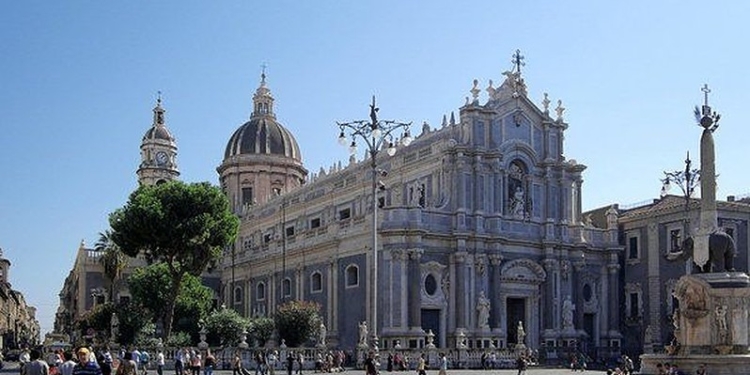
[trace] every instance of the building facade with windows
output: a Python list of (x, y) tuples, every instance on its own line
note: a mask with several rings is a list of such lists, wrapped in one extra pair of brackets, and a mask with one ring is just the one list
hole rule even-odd
[[(565, 123), (561, 101), (552, 109), (546, 94), (538, 107), (530, 98), (518, 65), (497, 88), (490, 80), (484, 99), (476, 81), (465, 104), (434, 128), (425, 123), (413, 143), (399, 149), (393, 157), (380, 152), (376, 161), (382, 189), (377, 192), (378, 328), (381, 348), (424, 346), (426, 333), (431, 331), (439, 348), (455, 348), (464, 337), (468, 347), (511, 347), (517, 343), (519, 322), (526, 332), (525, 344), (531, 348), (575, 346), (589, 350), (620, 348), (621, 247), (616, 226), (597, 228), (582, 219), (581, 202), (584, 165), (563, 156)], [(351, 159), (310, 175), (304, 167), (300, 149), (292, 133), (277, 120), (273, 99), (264, 74), (253, 98), (253, 114), (230, 138), (218, 170), (221, 186), (242, 222), (238, 238), (223, 260), (224, 303), (247, 316), (270, 315), (285, 301), (305, 300), (319, 303), (330, 346), (353, 350), (358, 344), (360, 322), (371, 322), (371, 283), (373, 271), (371, 169), (369, 160)], [(338, 131), (332, 124), (320, 126), (334, 141)]]
[(28, 305), (23, 294), (19, 291), (13, 289), (9, 281), (9, 274), (11, 263), (8, 259), (4, 258), (2, 249), (0, 249), (0, 350), (4, 350), (18, 348), (25, 345), (30, 346), (38, 344), (40, 339), (40, 326), (36, 316), (36, 307)]
[[(692, 263), (685, 261), (670, 261), (666, 259), (666, 252), (677, 250), (686, 238), (686, 229), (692, 233), (699, 222), (700, 199), (686, 201), (682, 196), (667, 195), (659, 199), (634, 207), (620, 207), (615, 205), (590, 212), (598, 226), (605, 226), (607, 221), (616, 221), (620, 240), (624, 250), (620, 260), (622, 283), (621, 331), (624, 336), (624, 350), (633, 356), (643, 352), (644, 345), (649, 344), (658, 349), (671, 342), (674, 336), (674, 326), (672, 318), (678, 302), (673, 295), (675, 284), (680, 277), (693, 271)], [(748, 255), (748, 222), (750, 218), (750, 203), (747, 199), (737, 200), (731, 196), (725, 201), (717, 201), (718, 226), (734, 238), (737, 254), (734, 264), (738, 271), (747, 272), (750, 267), (750, 259)]]

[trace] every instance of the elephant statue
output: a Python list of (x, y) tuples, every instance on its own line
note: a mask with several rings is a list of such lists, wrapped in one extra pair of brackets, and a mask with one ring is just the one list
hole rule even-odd
[[(737, 253), (735, 243), (732, 237), (722, 230), (717, 230), (709, 235), (708, 248), (709, 246), (709, 259), (705, 266), (701, 267), (695, 266), (698, 271), (702, 273), (719, 272), (734, 272), (734, 258)], [(694, 245), (694, 241), (692, 237), (688, 237), (682, 243), (679, 249), (667, 252), (666, 257), (668, 261), (687, 260), (693, 256)]]

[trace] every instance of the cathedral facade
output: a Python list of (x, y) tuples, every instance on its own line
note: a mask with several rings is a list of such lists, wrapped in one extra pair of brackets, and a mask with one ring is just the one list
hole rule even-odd
[[(380, 347), (424, 347), (431, 331), (436, 347), (508, 348), (518, 344), (520, 326), (525, 332), (525, 345), (532, 348), (555, 347), (616, 348), (620, 347), (620, 258), (624, 247), (618, 244), (616, 220), (605, 228), (596, 228), (581, 217), (581, 202), (584, 165), (563, 156), (566, 124), (561, 101), (553, 109), (546, 94), (538, 107), (530, 98), (518, 64), (497, 88), (490, 81), (483, 99), (476, 80), (464, 105), (435, 128), (425, 123), (416, 139), (392, 156), (378, 152), (373, 169), (370, 160), (350, 160), (312, 174), (304, 167), (299, 146), (292, 133), (277, 121), (265, 74), (253, 98), (254, 105), (251, 117), (230, 137), (218, 172), (221, 186), (242, 222), (238, 238), (223, 260), (224, 303), (246, 316), (272, 315), (279, 304), (295, 299), (319, 303), (329, 346), (352, 349), (360, 344), (359, 324), (376, 321)], [(377, 302), (372, 291), (373, 270), (377, 270)], [(372, 196), (373, 172), (382, 188)], [(376, 258), (372, 246), (373, 226), (377, 237)], [(377, 219), (373, 224), (373, 203), (377, 201)], [(377, 319), (373, 321), (372, 304), (377, 303)], [(330, 124), (332, 139), (338, 130)]]

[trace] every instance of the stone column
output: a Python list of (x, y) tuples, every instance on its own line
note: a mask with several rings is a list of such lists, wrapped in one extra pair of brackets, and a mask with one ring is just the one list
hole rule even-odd
[[(658, 345), (662, 343), (662, 323), (661, 319), (662, 311), (663, 292), (665, 289), (662, 283), (659, 265), (659, 261), (651, 261), (647, 263), (648, 268), (647, 272), (648, 276), (649, 324), (652, 329), (652, 336), (654, 343)], [(655, 222), (647, 225), (647, 239), (648, 259), (661, 259), (658, 238), (658, 226)], [(687, 260), (688, 265), (692, 267), (692, 260)], [(666, 313), (671, 314), (671, 310)]]
[(455, 290), (456, 306), (456, 329), (462, 328), (466, 330), (467, 326), (466, 305), (467, 301), (466, 286), (466, 261), (467, 253), (464, 251), (455, 252), (456, 272), (456, 277), (454, 289)]
[(496, 329), (501, 329), (499, 312), (505, 306), (502, 306), (500, 296), (500, 277), (501, 263), (503, 259), (503, 256), (498, 254), (492, 254), (488, 256), (491, 265), (490, 276), (490, 290), (488, 296), (491, 302), (491, 306), (489, 324)]
[(338, 264), (337, 260), (334, 258), (329, 264), (329, 276), (327, 280), (328, 319), (327, 324), (332, 334), (338, 331), (337, 316), (338, 297), (336, 288), (338, 277), (338, 273), (336, 272)]
[(302, 265), (299, 265), (296, 270), (295, 275), (295, 276), (297, 280), (297, 288), (296, 292), (298, 300), (302, 301), (302, 300), (306, 299), (304, 297), (304, 279), (303, 277), (304, 273), (304, 269)]
[(610, 332), (614, 332), (619, 330), (617, 325), (620, 321), (619, 298), (619, 294), (621, 289), (619, 283), (619, 264), (615, 263), (609, 263), (607, 267), (609, 275), (609, 315), (607, 319), (610, 324), (609, 329)]
[(421, 328), (421, 278), (420, 261), (423, 250), (421, 249), (410, 249), (408, 252), (409, 259), (408, 266), (409, 269), (408, 273), (409, 281), (408, 291), (409, 297), (408, 301), (409, 305), (409, 320), (408, 324), (410, 328)]
[(557, 306), (560, 302), (559, 297), (555, 293), (555, 279), (558, 273), (559, 265), (558, 261), (556, 259), (548, 258), (541, 261), (547, 273), (547, 278), (544, 282), (542, 287), (540, 288), (544, 297), (541, 302), (542, 306), (542, 310), (547, 313), (542, 314), (543, 318), (540, 329), (542, 330), (555, 328), (555, 319), (560, 313)]
[(404, 308), (404, 301), (407, 301), (407, 297), (403, 292), (408, 282), (406, 278), (406, 273), (402, 271), (404, 266), (403, 257), (404, 259), (403, 250), (390, 250), (390, 263), (389, 276), (391, 279), (387, 296), (387, 315), (384, 322), (384, 326), (395, 327), (404, 327), (404, 321), (401, 315)]

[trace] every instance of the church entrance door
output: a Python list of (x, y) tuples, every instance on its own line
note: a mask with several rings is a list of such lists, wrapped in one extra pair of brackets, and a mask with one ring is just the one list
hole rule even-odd
[(435, 335), (434, 340), (434, 344), (438, 347), (443, 347), (441, 340), (440, 321), (440, 309), (421, 309), (421, 316), (422, 328), (427, 334), (428, 330), (432, 330), (433, 334)]
[(518, 321), (523, 322), (523, 327), (528, 335), (528, 322), (525, 321), (526, 313), (526, 298), (507, 298), (506, 313), (507, 318), (506, 325), (506, 331), (508, 335), (507, 340), (508, 343), (517, 343)]

